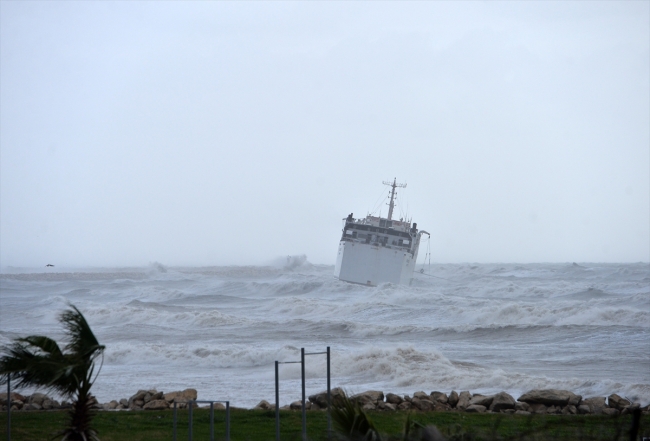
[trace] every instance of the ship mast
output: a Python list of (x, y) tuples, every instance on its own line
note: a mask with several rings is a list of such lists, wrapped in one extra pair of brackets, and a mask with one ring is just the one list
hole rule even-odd
[(390, 200), (389, 207), (389, 211), (388, 215), (387, 220), (392, 220), (392, 215), (394, 207), (394, 200), (396, 193), (396, 188), (406, 188), (407, 184), (400, 184), (396, 183), (396, 178), (393, 179), (395, 180), (391, 183), (390, 181), (383, 181), (383, 184), (391, 186)]

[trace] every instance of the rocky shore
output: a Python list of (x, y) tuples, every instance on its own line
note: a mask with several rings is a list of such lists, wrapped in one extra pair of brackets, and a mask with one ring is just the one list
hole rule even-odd
[[(413, 396), (407, 395), (402, 396), (390, 393), (385, 394), (381, 391), (368, 391), (349, 397), (354, 402), (359, 403), (364, 410), (391, 411), (437, 411), (517, 414), (521, 415), (540, 414), (585, 415), (624, 415), (640, 408), (643, 414), (650, 414), (650, 404), (642, 408), (640, 403), (634, 403), (616, 394), (612, 394), (607, 397), (594, 397), (584, 398), (567, 390), (546, 389), (528, 391), (516, 399), (505, 391), (492, 395), (473, 394), (468, 391), (446, 393), (435, 391), (428, 394), (423, 391), (414, 392)], [(175, 402), (178, 408), (186, 408), (188, 401), (197, 400), (197, 392), (194, 388), (166, 393), (154, 390), (140, 390), (128, 399), (124, 398), (101, 404), (95, 401), (93, 405), (97, 410), (162, 410), (172, 408)], [(70, 408), (71, 404), (64, 401), (60, 403), (44, 394), (40, 393), (24, 396), (18, 393), (12, 393), (10, 403), (12, 411), (28, 411), (53, 410)], [(306, 405), (307, 410), (323, 410), (327, 408), (327, 392), (310, 395)], [(336, 406), (343, 398), (344, 392), (340, 387), (331, 390), (332, 405)], [(272, 410), (276, 406), (263, 399), (254, 409)], [(302, 404), (300, 400), (280, 408), (288, 410), (301, 410)], [(0, 395), (0, 411), (7, 411), (7, 394)], [(224, 409), (223, 403), (214, 403), (215, 409)]]

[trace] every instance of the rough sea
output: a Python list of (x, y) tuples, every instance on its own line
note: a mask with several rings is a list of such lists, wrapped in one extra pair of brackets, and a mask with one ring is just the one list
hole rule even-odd
[[(7, 345), (15, 337), (39, 334), (62, 338), (58, 316), (71, 302), (83, 312), (99, 340), (106, 348), (103, 364), (93, 390), (100, 402), (129, 397), (139, 389), (176, 390), (196, 387), (200, 399), (229, 400), (234, 407), (253, 407), (262, 399), (274, 401), (274, 361), (299, 361), (301, 346), (310, 352), (332, 351), (332, 387), (339, 386), (353, 394), (371, 389), (402, 394), (437, 391), (465, 390), (488, 394), (504, 390), (515, 396), (534, 388), (564, 388), (585, 396), (606, 396), (614, 392), (647, 405), (650, 401), (650, 264), (434, 264), (425, 267), (425, 274), (416, 273), (412, 286), (383, 285), (368, 287), (339, 282), (333, 275), (333, 266), (315, 265), (296, 257), (288, 265), (225, 267), (167, 267), (157, 263), (144, 268), (30, 269), (5, 268), (0, 276), (0, 345)], [(300, 364), (283, 364), (280, 369), (280, 394), (282, 406), (300, 398)], [(306, 356), (307, 393), (321, 392), (326, 386), (326, 359), (324, 355)]]

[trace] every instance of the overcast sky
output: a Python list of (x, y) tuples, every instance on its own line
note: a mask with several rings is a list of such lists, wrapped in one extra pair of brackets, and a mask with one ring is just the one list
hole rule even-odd
[(648, 262), (650, 256), (650, 1), (549, 2), (145, 2), (1, 1), (0, 12), (0, 266), (80, 266), (145, 265), (155, 261), (170, 265), (260, 264), (288, 254), (306, 254), (312, 263), (334, 264), (344, 216), (364, 216), (376, 206), (386, 215), (384, 179), (407, 183), (395, 212), (410, 217), (431, 234), (432, 262)]

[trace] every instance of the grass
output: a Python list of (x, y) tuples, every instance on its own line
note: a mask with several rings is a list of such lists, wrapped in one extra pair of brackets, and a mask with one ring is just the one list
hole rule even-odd
[[(433, 412), (427, 413), (413, 412), (411, 420), (424, 425), (433, 424), (451, 441), (508, 440), (527, 440), (534, 441), (557, 440), (628, 440), (632, 419), (629, 415), (616, 417), (600, 416), (586, 416), (542, 415), (529, 416), (494, 414), (471, 414), (451, 412)], [(94, 425), (102, 441), (173, 441), (173, 411), (101, 412), (94, 418)], [(65, 411), (43, 412), (13, 412), (11, 420), (12, 441), (48, 441), (64, 426), (67, 416)], [(275, 439), (275, 411), (231, 409), (231, 441), (266, 441)], [(381, 433), (398, 440), (408, 414), (404, 412), (394, 413), (368, 412)], [(301, 412), (281, 411), (281, 440), (286, 441), (301, 441)], [(307, 412), (308, 439), (316, 441), (327, 440), (327, 412)], [(193, 440), (209, 440), (209, 411), (205, 409), (194, 409)], [(178, 441), (188, 440), (188, 412), (178, 410)], [(215, 411), (215, 440), (225, 441), (225, 411)], [(650, 416), (644, 415), (641, 420), (640, 436), (650, 436)], [(7, 417), (4, 412), (0, 417), (0, 437), (5, 437)]]

